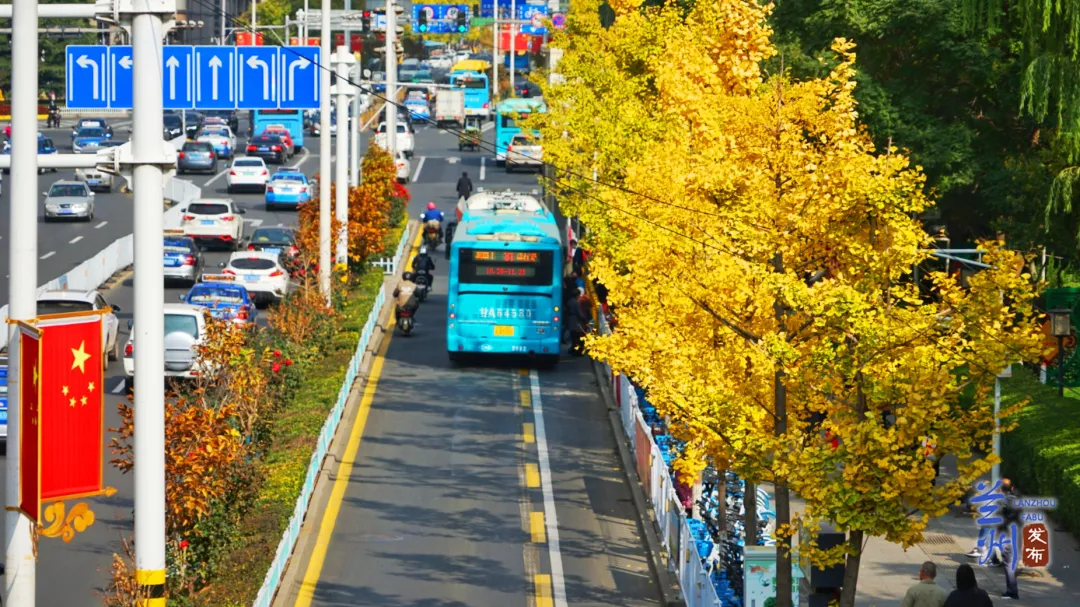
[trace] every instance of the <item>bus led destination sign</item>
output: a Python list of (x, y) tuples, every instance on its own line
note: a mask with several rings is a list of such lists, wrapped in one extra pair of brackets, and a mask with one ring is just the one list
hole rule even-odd
[(477, 250), (473, 250), (473, 262), (480, 262), (509, 263), (535, 264), (539, 262), (539, 256), (537, 252), (517, 251)]
[(476, 268), (477, 275), (482, 276), (515, 277), (532, 277), (536, 275), (536, 269), (529, 267), (486, 266)]

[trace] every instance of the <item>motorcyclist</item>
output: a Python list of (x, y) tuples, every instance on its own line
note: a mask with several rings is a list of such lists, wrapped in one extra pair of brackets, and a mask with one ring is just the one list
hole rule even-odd
[(473, 189), (473, 185), (469, 177), (467, 172), (463, 172), (457, 183), (456, 189), (459, 197), (467, 200), (471, 195)]
[(435, 264), (426, 246), (421, 246), (417, 254), (412, 261), (412, 271), (419, 275), (424, 275), (425, 284), (430, 288), (433, 283), (432, 271), (435, 271)]
[(59, 108), (54, 97), (51, 96), (49, 100), (48, 109), (48, 121), (50, 127), (59, 128)]
[(444, 220), (444, 214), (436, 208), (436, 203), (432, 201), (427, 204), (427, 211), (421, 215), (421, 220), (423, 221), (425, 229), (430, 228), (437, 228), (439, 239), (441, 241), (443, 237), (442, 223)]
[(408, 271), (402, 273), (402, 278), (393, 292), (393, 296), (395, 299), (395, 319), (404, 311), (410, 314), (414, 313), (420, 304), (415, 294), (417, 287), (415, 280), (415, 273)]

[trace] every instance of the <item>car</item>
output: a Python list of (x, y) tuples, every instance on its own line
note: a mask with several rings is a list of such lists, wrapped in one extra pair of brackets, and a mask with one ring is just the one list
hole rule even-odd
[(530, 81), (526, 80), (515, 83), (515, 89), (514, 91), (517, 96), (523, 98), (537, 98), (542, 96), (542, 91), (538, 85)]
[(77, 121), (72, 130), (72, 139), (75, 139), (78, 135), (79, 131), (85, 128), (99, 128), (105, 131), (108, 137), (106, 138), (112, 138), (114, 133), (112, 127), (102, 118), (82, 118)]
[(280, 206), (289, 206), (295, 209), (311, 199), (312, 189), (305, 175), (300, 171), (288, 169), (284, 169), (276, 172), (267, 185), (265, 191), (265, 203), (267, 211)]
[(231, 158), (236, 148), (236, 137), (227, 125), (219, 125), (207, 124), (200, 132), (196, 142), (209, 143), (220, 158)]
[(83, 127), (77, 131), (72, 141), (72, 148), (75, 153), (96, 153), (104, 141), (111, 139), (111, 134), (104, 129), (99, 127)]
[[(401, 150), (408, 158), (412, 157), (415, 146), (414, 136), (410, 131), (408, 125), (398, 121), (396, 127), (397, 132), (396, 143), (396, 149)], [(377, 127), (375, 140), (376, 144), (386, 150), (387, 144), (386, 126), (385, 122), (381, 122)]]
[(257, 320), (258, 310), (246, 288), (235, 283), (235, 276), (221, 274), (204, 274), (200, 282), (195, 285), (185, 294), (179, 295), (182, 302), (207, 309), (212, 318), (232, 321), (237, 324), (254, 327)]
[(164, 137), (167, 141), (175, 139), (184, 135), (184, 127), (183, 120), (179, 114), (171, 113), (167, 113), (163, 115), (163, 123)]
[(411, 161), (399, 150), (395, 151), (396, 169), (396, 177), (399, 183), (407, 183), (411, 174)]
[(242, 216), (246, 211), (240, 208), (230, 199), (198, 199), (181, 209), (182, 229), (185, 235), (192, 237), (198, 243), (210, 243), (221, 244), (231, 249), (239, 247), (244, 237), (244, 222)]
[(505, 167), (508, 173), (523, 167), (541, 169), (543, 165), (542, 145), (536, 137), (524, 134), (518, 134), (513, 136), (507, 148)]
[(184, 115), (185, 129), (185, 134), (188, 139), (195, 139), (198, 133), (202, 130), (205, 119), (204, 115), (200, 113), (191, 111), (186, 111)]
[(5, 356), (0, 356), (0, 442), (6, 442), (8, 431), (7, 420), (8, 422), (8, 358)]
[[(198, 377), (205, 367), (198, 358), (198, 347), (203, 341), (206, 331), (206, 308), (184, 303), (164, 303), (164, 333), (165, 365), (164, 374), (166, 378), (192, 379)], [(123, 359), (125, 388), (130, 392), (134, 386), (134, 338), (133, 323), (129, 320), (128, 325), (130, 337), (124, 348)]]
[(48, 192), (42, 192), (45, 198), (43, 204), (45, 221), (56, 219), (82, 219), (87, 222), (93, 219), (95, 208), (95, 195), (86, 183), (79, 181), (68, 181), (63, 180), (53, 183)]
[[(46, 137), (44, 134), (39, 132), (37, 141), (38, 147), (38, 155), (55, 154), (59, 153), (51, 138)], [(10, 140), (4, 141), (2, 150), (0, 150), (0, 154), (7, 155), (11, 154), (12, 147)], [(2, 174), (10, 174), (10, 168), (4, 168)], [(40, 167), (37, 172), (42, 175), (46, 170)], [(52, 172), (57, 172), (57, 168), (49, 169)]]
[(386, 88), (386, 83), (385, 72), (381, 71), (377, 71), (372, 73), (371, 80), (373, 84), (372, 88), (375, 92), (385, 92)]
[(115, 313), (122, 311), (120, 307), (114, 305), (110, 306), (99, 292), (95, 290), (87, 291), (65, 290), (49, 290), (39, 294), (37, 298), (37, 315), (44, 315), (98, 311), (104, 311), (102, 317), (102, 366), (107, 369), (108, 360), (119, 360), (118, 330), (119, 322)]
[(294, 228), (284, 227), (260, 227), (255, 229), (248, 240), (247, 251), (262, 251), (279, 255), (279, 260), (283, 267), (291, 274), (299, 267), (299, 250), (296, 244), (296, 234)]
[(218, 161), (218, 156), (211, 143), (186, 141), (178, 154), (177, 165), (177, 173), (182, 174), (195, 171), (200, 171), (212, 174), (217, 173)]
[(204, 261), (200, 250), (194, 239), (184, 234), (183, 230), (170, 229), (164, 231), (164, 254), (163, 258), (164, 270), (164, 278), (166, 282), (182, 281), (191, 284), (195, 284), (203, 269)]
[(430, 119), (430, 106), (425, 100), (411, 99), (406, 99), (405, 105), (414, 120), (420, 120), (425, 121)]
[(290, 156), (294, 148), (294, 143), (290, 133), (284, 125), (274, 124), (266, 127), (260, 135), (279, 135), (284, 141)]
[(278, 135), (260, 135), (251, 138), (247, 147), (246, 152), (248, 156), (257, 157), (269, 162), (280, 164), (284, 164), (289, 158), (287, 149), (287, 145), (282, 137)]
[(245, 189), (250, 189), (262, 192), (266, 189), (270, 174), (267, 166), (262, 158), (251, 156), (234, 158), (226, 177), (227, 183), (227, 191), (231, 193)]
[(84, 169), (80, 168), (75, 170), (75, 176), (76, 180), (86, 183), (91, 191), (100, 192), (111, 192), (115, 182), (115, 176), (111, 174), (103, 172), (95, 168), (88, 168)]
[(226, 126), (228, 126), (234, 134), (239, 132), (239, 113), (235, 110), (210, 110), (204, 112), (207, 122), (209, 122), (211, 118), (222, 120)]
[(232, 253), (228, 262), (222, 264), (222, 274), (234, 276), (236, 283), (242, 285), (254, 299), (256, 304), (266, 305), (280, 301), (288, 293), (289, 274), (281, 263), (279, 254), (266, 251), (244, 251)]

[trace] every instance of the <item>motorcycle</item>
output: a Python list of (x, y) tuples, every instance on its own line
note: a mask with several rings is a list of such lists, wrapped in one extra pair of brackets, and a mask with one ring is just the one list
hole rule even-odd
[(424, 226), (424, 244), (432, 251), (436, 251), (439, 244), (439, 229), (432, 226)]
[(398, 329), (402, 334), (407, 336), (411, 333), (414, 324), (413, 317), (413, 312), (404, 310), (399, 308), (396, 312), (396, 325)]
[(415, 285), (417, 285), (416, 294), (417, 298), (421, 302), (425, 301), (432, 285), (432, 281), (433, 277), (429, 274), (420, 273), (416, 275)]
[(47, 123), (48, 128), (59, 128), (61, 118), (59, 110), (51, 110), (49, 113)]

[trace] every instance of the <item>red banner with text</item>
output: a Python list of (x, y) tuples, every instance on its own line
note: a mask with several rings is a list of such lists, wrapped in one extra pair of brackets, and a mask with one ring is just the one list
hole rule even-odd
[(104, 433), (103, 370), (106, 364), (103, 332), (106, 328), (100, 311), (40, 316), (37, 326), (41, 332), (40, 367), (40, 430), (41, 434), (40, 487), (42, 501), (53, 501), (98, 495), (103, 491)]
[(19, 507), (35, 524), (41, 521), (40, 502), (40, 437), (39, 408), (41, 388), (39, 360), (41, 339), (37, 329), (19, 322), (17, 331), (18, 335), (17, 343), (19, 367), (18, 417), (20, 478), (19, 483)]

